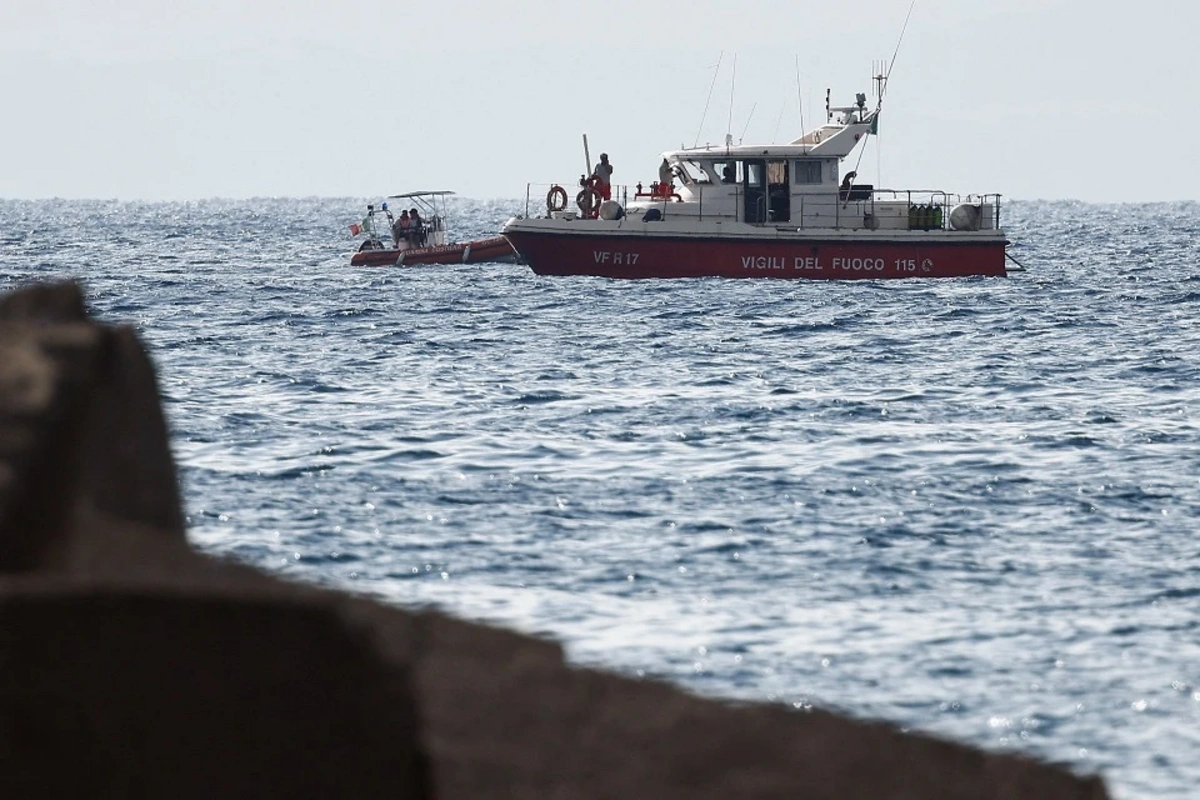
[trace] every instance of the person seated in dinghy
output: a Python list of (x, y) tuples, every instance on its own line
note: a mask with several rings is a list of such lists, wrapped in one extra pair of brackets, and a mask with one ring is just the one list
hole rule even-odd
[(409, 237), (411, 228), (411, 222), (408, 211), (402, 211), (400, 217), (395, 221), (392, 231), (395, 248), (399, 249), (401, 241), (407, 241)]
[(426, 240), (427, 234), (426, 228), (417, 208), (412, 208), (409, 212), (409, 217), (411, 225), (409, 240), (413, 246), (423, 246)]

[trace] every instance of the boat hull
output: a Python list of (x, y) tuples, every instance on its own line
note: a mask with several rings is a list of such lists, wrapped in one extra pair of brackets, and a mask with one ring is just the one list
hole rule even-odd
[(539, 229), (510, 225), (504, 232), (521, 258), (539, 275), (585, 275), (628, 279), (719, 277), (835, 280), (923, 278), (978, 276), (1005, 277), (1005, 236), (995, 231), (980, 235), (976, 232), (918, 231), (880, 235), (873, 232), (825, 236), (817, 233), (766, 231), (759, 235), (716, 236), (625, 233), (618, 230), (594, 231)]
[(486, 239), (446, 245), (404, 249), (364, 250), (354, 253), (350, 262), (352, 266), (415, 266), (422, 265), (497, 262), (515, 262), (518, 256), (506, 238), (498, 236)]

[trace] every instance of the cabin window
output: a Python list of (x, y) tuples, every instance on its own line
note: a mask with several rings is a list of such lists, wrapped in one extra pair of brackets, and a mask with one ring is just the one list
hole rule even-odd
[(812, 160), (796, 160), (793, 178), (793, 184), (818, 184), (822, 183), (822, 166), (820, 161)]
[(713, 164), (714, 172), (719, 182), (725, 184), (736, 183), (740, 182), (741, 178), (738, 174), (737, 166), (738, 162), (734, 161), (718, 161)]
[(757, 161), (750, 161), (745, 163), (746, 172), (745, 177), (746, 184), (751, 187), (761, 187), (765, 186), (764, 163)]
[(684, 185), (691, 185), (697, 183), (696, 179), (687, 168), (688, 163), (700, 170), (695, 162), (677, 162), (671, 166), (673, 173)]

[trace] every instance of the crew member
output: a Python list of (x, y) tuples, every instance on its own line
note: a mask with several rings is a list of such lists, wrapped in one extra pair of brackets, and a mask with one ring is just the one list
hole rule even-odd
[(659, 191), (662, 197), (668, 197), (671, 195), (673, 186), (673, 174), (668, 160), (664, 157), (658, 171), (659, 181)]
[(422, 246), (425, 242), (425, 228), (418, 209), (413, 207), (409, 212), (410, 224), (411, 222), (410, 237), (411, 241), (414, 246)]
[(611, 177), (613, 172), (613, 168), (609, 161), (607, 153), (601, 153), (600, 160), (595, 166), (592, 176), (594, 180), (595, 189), (603, 201), (611, 199)]
[(408, 211), (402, 210), (400, 216), (393, 225), (392, 232), (395, 247), (399, 248), (401, 241), (406, 241), (408, 237), (411, 224), (411, 220), (409, 218)]

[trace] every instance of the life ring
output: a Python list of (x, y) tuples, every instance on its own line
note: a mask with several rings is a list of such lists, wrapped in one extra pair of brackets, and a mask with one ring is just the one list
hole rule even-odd
[(548, 192), (546, 198), (546, 203), (548, 212), (555, 212), (565, 210), (568, 200), (568, 196), (566, 191), (562, 186), (554, 185)]
[(580, 191), (576, 198), (576, 203), (584, 215), (590, 216), (593, 212), (598, 209), (601, 199), (600, 194), (594, 188), (588, 187)]

